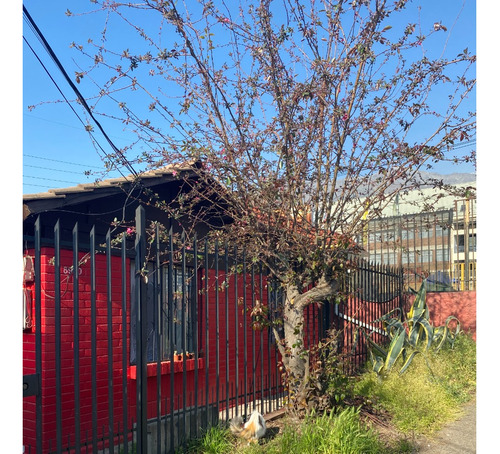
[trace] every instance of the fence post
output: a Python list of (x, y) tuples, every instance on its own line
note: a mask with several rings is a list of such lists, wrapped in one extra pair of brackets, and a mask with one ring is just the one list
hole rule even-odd
[(79, 272), (80, 268), (79, 257), (79, 231), (78, 222), (76, 222), (74, 226), (72, 234), (73, 242), (73, 314), (74, 337), (73, 339), (74, 347), (74, 385), (75, 407), (75, 413), (74, 417), (75, 421), (75, 452), (81, 452), (81, 432), (80, 427), (81, 423), (80, 398), (80, 339), (79, 335), (80, 325), (80, 311), (79, 307), (80, 303), (79, 290)]
[(137, 418), (137, 454), (146, 454), (148, 445), (147, 434), (147, 339), (146, 335), (147, 313), (147, 289), (145, 279), (142, 272), (143, 266), (145, 270), (146, 248), (145, 209), (141, 206), (137, 206), (136, 213), (135, 270), (135, 282), (137, 309), (136, 314), (137, 318), (136, 323), (136, 354), (137, 386), (136, 390), (137, 394), (136, 404)]
[(107, 334), (108, 348), (107, 352), (108, 356), (108, 421), (109, 451), (110, 453), (114, 452), (114, 399), (113, 366), (113, 316), (112, 311), (113, 307), (112, 294), (112, 273), (111, 250), (111, 230), (108, 229), (106, 237), (106, 265), (107, 287), (106, 295), (107, 303)]
[[(127, 254), (126, 233), (122, 233), (121, 261), (122, 283), (121, 295), (122, 321), (122, 394), (123, 416), (123, 436), (124, 434), (123, 454), (128, 454), (128, 400), (127, 377), (127, 371), (129, 362), (129, 358), (127, 350), (127, 312), (131, 313), (127, 309), (127, 284), (129, 276), (127, 273)], [(131, 334), (131, 330), (129, 329), (129, 334)]]
[(61, 248), (60, 242), (61, 230), (59, 219), (54, 227), (54, 254), (55, 258), (54, 262), (55, 280), (55, 298), (54, 302), (55, 306), (55, 316), (54, 320), (55, 326), (55, 388), (56, 412), (55, 416), (56, 424), (56, 446), (57, 452), (62, 452), (62, 404), (61, 400), (62, 396), (61, 390), (62, 384), (62, 374), (61, 370), (62, 366), (61, 353), (61, 318), (62, 314), (61, 307), (61, 264), (60, 262)]
[(38, 216), (35, 223), (35, 312), (35, 368), (37, 381), (36, 408), (36, 452), (41, 454), (43, 447), (43, 442), (44, 436), (43, 432), (42, 409), (42, 338), (41, 292), (41, 231), (42, 229), (40, 216)]
[(397, 293), (399, 297), (399, 304), (401, 312), (400, 316), (403, 320), (406, 309), (406, 296), (404, 288), (404, 269), (403, 267), (399, 267), (398, 269), (397, 267), (397, 285), (398, 289)]

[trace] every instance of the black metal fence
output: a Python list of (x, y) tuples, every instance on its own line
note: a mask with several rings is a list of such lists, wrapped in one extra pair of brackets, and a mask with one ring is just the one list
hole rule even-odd
[(406, 214), (375, 219), (367, 221), (363, 232), (358, 238), (358, 243), (363, 246), (367, 259), (375, 264), (386, 265), (404, 268), (405, 287), (418, 288), (424, 279), (427, 281), (428, 289), (435, 292), (448, 291), (476, 290), (476, 216), (474, 199), (455, 200), (454, 208), (413, 214)]
[(453, 290), (452, 263), (453, 256), (452, 252), (453, 210), (443, 210), (427, 213), (409, 214), (376, 219), (368, 221), (364, 232), (358, 243), (363, 245), (368, 260), (378, 265), (387, 265), (405, 269), (405, 283), (407, 287), (418, 288), (423, 280), (427, 279), (430, 290), (437, 291), (448, 291)]
[[(61, 224), (45, 227), (41, 217), (36, 221), (33, 238), (25, 238), (26, 254), (34, 258), (34, 280), (25, 279), (25, 287), (34, 297), (28, 314), (34, 313), (34, 320), (24, 332), (24, 432), (25, 452), (48, 453), (114, 452), (161, 453), (171, 452), (212, 425), (239, 415), (246, 416), (255, 408), (265, 414), (281, 409), (286, 403), (286, 390), (282, 383), (276, 341), (268, 328), (259, 325), (254, 309), (268, 305), (270, 317), (274, 317), (279, 295), (262, 266), (248, 262), (244, 254), (225, 244), (191, 241), (146, 225), (144, 210), (139, 206), (134, 227), (114, 238), (111, 230), (101, 237), (93, 226), (88, 230), (76, 224), (70, 230), (70, 240)], [(402, 275), (387, 267), (368, 266), (360, 262), (346, 284), (351, 296), (339, 304), (312, 305), (306, 309), (306, 345), (316, 343), (333, 324), (343, 332), (342, 346), (349, 351), (355, 327), (364, 326), (383, 339), (383, 332), (372, 321), (402, 303)], [(351, 357), (356, 367), (366, 360), (366, 347), (361, 342)]]
[(378, 321), (381, 316), (399, 308), (401, 316), (409, 309), (404, 291), (404, 269), (384, 265), (370, 263), (356, 257), (353, 261), (354, 266), (344, 284), (345, 298), (333, 308), (335, 328), (340, 332), (340, 343), (343, 353), (347, 355), (348, 360), (347, 367), (349, 372), (356, 372), (366, 363), (369, 354), (367, 345), (363, 336), (357, 336), (357, 332), (362, 329), (370, 336), (372, 340), (380, 345), (387, 343), (388, 338), (381, 321)]

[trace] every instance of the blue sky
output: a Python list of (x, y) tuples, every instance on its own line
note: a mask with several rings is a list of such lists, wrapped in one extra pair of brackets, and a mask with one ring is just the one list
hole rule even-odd
[[(83, 168), (101, 167), (101, 161), (80, 124), (66, 105), (46, 105), (32, 112), (27, 111), (26, 106), (45, 100), (58, 99), (59, 95), (31, 53), (25, 50), (22, 39), (23, 27), (21, 1), (5, 2), (2, 16), (3, 56), (4, 70), (1, 74), (4, 106), (1, 123), (4, 136), (4, 189), (7, 208), (6, 214), (12, 213), (20, 222), (18, 193), (23, 183), (23, 174), (38, 177), (29, 181), (41, 186), (24, 186), (23, 192), (31, 193), (69, 185), (51, 180), (41, 180), (42, 177), (74, 182), (83, 182), (92, 180), (81, 173)], [(495, 182), (498, 178), (500, 152), (496, 150), (498, 123), (495, 107), (499, 102), (497, 56), (499, 3), (486, 0), (477, 1), (479, 10), (478, 105), (478, 186), (481, 221), (478, 225), (478, 259), (481, 263), (481, 279), (477, 294), (479, 335), (477, 446), (478, 452), (488, 452), (499, 443), (496, 439), (498, 424), (495, 415), (500, 404), (495, 361), (491, 361), (490, 346), (496, 344), (494, 321), (499, 319), (500, 311), (491, 296), (498, 294), (495, 258), (490, 245), (498, 235), (497, 211), (488, 208), (496, 202)], [(3, 221), (0, 228), (1, 238), (8, 238), (6, 260), (1, 260), (0, 271), (7, 308), (0, 336), (2, 345), (12, 346), (6, 352), (11, 373), (2, 375), (2, 390), (18, 389), (22, 373), (22, 314), (15, 302), (20, 300), (21, 274), (19, 246), (22, 242), (22, 226)], [(53, 48), (70, 73), (76, 69), (67, 49), (74, 33), (84, 38), (90, 24), (82, 25), (64, 15), (68, 3), (89, 5), (89, 1), (73, 0), (52, 0), (46, 1), (26, 0), (25, 4)], [(4, 405), (11, 410), (1, 414), (0, 425), (9, 428), (9, 436), (2, 438), (2, 446), (5, 452), (19, 452), (22, 444), (22, 394), (6, 391), (3, 396)], [(455, 36), (457, 45), (473, 48), (475, 21), (475, 1), (466, 0), (467, 13), (462, 15), (461, 29)], [(432, 11), (448, 26), (440, 13), (461, 7), (461, 0), (422, 0), (422, 4), (432, 4)], [(38, 46), (37, 50), (46, 63), (51, 63)], [(55, 172), (57, 162), (59, 170), (70, 170), (78, 173)], [(48, 65), (52, 74), (58, 75), (53, 65)], [(58, 81), (67, 93), (71, 93), (58, 77)], [(38, 169), (26, 165), (46, 167), (52, 170)], [(451, 171), (469, 171), (452, 167)], [(28, 159), (27, 154), (38, 157)], [(9, 197), (11, 189), (15, 197)], [(121, 136), (117, 131), (116, 140)], [(24, 161), (19, 159), (24, 153)]]
[[(65, 101), (53, 102), (63, 99), (58, 89), (29, 47), (23, 41), (23, 193), (32, 193), (45, 191), (50, 188), (66, 187), (82, 183), (94, 181), (103, 169), (103, 164), (99, 153), (81, 122)], [(71, 52), (70, 45), (72, 41), (81, 41), (98, 30), (92, 28), (92, 21), (79, 21), (66, 16), (67, 2), (57, 0), (48, 2), (26, 1), (25, 5), (28, 11), (70, 76), (73, 77), (79, 66), (73, 57), (79, 57), (75, 51)], [(24, 21), (23, 26), (23, 34), (68, 100), (74, 100), (75, 96), (68, 84), (40, 43)], [(118, 147), (125, 144), (124, 138), (117, 132), (107, 131), (113, 141)], [(95, 133), (97, 140), (107, 152), (112, 152), (109, 146), (100, 135)], [(82, 109), (76, 106), (75, 110), (83, 121), (88, 122)], [(85, 171), (98, 172), (94, 175), (85, 175)], [(116, 172), (107, 175), (107, 177), (121, 176)], [(82, 90), (85, 97), (85, 87), (80, 87)], [(29, 109), (33, 105), (37, 105), (36, 109)], [(90, 2), (78, 2), (86, 5)]]
[[(103, 169), (101, 152), (93, 143), (81, 122), (64, 101), (54, 102), (63, 98), (29, 47), (23, 42), (23, 193), (43, 192), (51, 188), (65, 187), (93, 181), (99, 176), (112, 177), (121, 176), (118, 172), (103, 175), (99, 171)], [(80, 69), (78, 52), (70, 48), (71, 42), (85, 42), (90, 37), (98, 37), (103, 25), (102, 16), (92, 16), (68, 17), (65, 13), (69, 6), (73, 12), (82, 11), (92, 6), (91, 2), (80, 0), (69, 1), (55, 0), (44, 2), (25, 0), (24, 5), (71, 77)], [(471, 52), (475, 52), (476, 5), (474, 0), (442, 0), (431, 2), (427, 0), (413, 1), (412, 8), (422, 4), (420, 21), (427, 24), (441, 21), (452, 35), (447, 45), (451, 54), (468, 47)], [(67, 98), (73, 100), (75, 95), (24, 20), (23, 25), (25, 38), (35, 51)], [(127, 134), (119, 127), (106, 124), (105, 129), (117, 147), (127, 144)], [(448, 166), (437, 168), (441, 173), (463, 172), (474, 172), (473, 166)], [(85, 77), (78, 86), (84, 96), (96, 90)], [(107, 152), (111, 152), (110, 146), (96, 130), (95, 135), (98, 142)], [(83, 121), (87, 121), (82, 109), (76, 108)], [(28, 109), (32, 105), (38, 105), (34, 110)], [(85, 171), (95, 172), (86, 176)], [(459, 12), (459, 20), (454, 23)], [(130, 173), (124, 168), (124, 174)]]

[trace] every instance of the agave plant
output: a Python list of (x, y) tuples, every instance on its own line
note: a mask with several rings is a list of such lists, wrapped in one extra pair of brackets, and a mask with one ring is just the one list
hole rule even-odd
[[(390, 340), (389, 346), (385, 348), (373, 341), (363, 328), (357, 329), (353, 350), (355, 350), (360, 333), (364, 336), (368, 347), (373, 370), (379, 375), (389, 372), (401, 356), (404, 363), (399, 371), (399, 375), (405, 372), (416, 355), (427, 351), (432, 348), (437, 351), (447, 343), (452, 347), (460, 330), (460, 321), (454, 316), (449, 316), (443, 326), (433, 327), (429, 319), (429, 311), (426, 301), (426, 292), (427, 283), (424, 279), (418, 292), (413, 290), (415, 294), (415, 299), (404, 321), (401, 316), (401, 310), (398, 308), (386, 314), (372, 323), (381, 322)], [(456, 329), (450, 329), (451, 321), (456, 321)]]

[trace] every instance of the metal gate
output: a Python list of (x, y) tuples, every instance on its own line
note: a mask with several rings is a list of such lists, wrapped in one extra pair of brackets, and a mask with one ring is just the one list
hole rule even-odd
[[(115, 452), (120, 453), (170, 453), (209, 427), (238, 415), (245, 417), (256, 408), (265, 415), (284, 406), (286, 391), (282, 384), (277, 343), (269, 328), (260, 326), (256, 317), (258, 306), (267, 305), (269, 317), (279, 316), (274, 312), (280, 295), (262, 266), (247, 259), (244, 251), (226, 244), (186, 239), (183, 235), (163, 230), (157, 222), (146, 225), (145, 209), (137, 207), (135, 220), (117, 236), (112, 228), (100, 234), (93, 225), (81, 229), (77, 223), (69, 229), (58, 221), (53, 226), (44, 224), (41, 217), (36, 220), (33, 238), (25, 238), (27, 265), (25, 276), (25, 306), (30, 322), (24, 325), (24, 397), (23, 434), (26, 452), (47, 453)], [(351, 347), (355, 329), (363, 325), (382, 340), (382, 328), (372, 321), (403, 303), (401, 270), (358, 262), (346, 282), (347, 298), (339, 304), (310, 305), (306, 309), (306, 346), (317, 343), (333, 323), (343, 333), (342, 344), (347, 352)], [(355, 368), (367, 359), (366, 347), (361, 343), (349, 359)]]
[(269, 330), (253, 330), (252, 309), (259, 304), (272, 304), (276, 297), (261, 266), (247, 263), (245, 256), (225, 245), (209, 245), (195, 239), (190, 242), (146, 224), (145, 209), (137, 207), (135, 222), (116, 237), (111, 228), (102, 238), (94, 227), (81, 229), (77, 222), (70, 233), (57, 221), (54, 226), (43, 225), (43, 214), (36, 220), (33, 237), (25, 239), (25, 256), (32, 258), (33, 272), (25, 281), (25, 292), (33, 297), (25, 306), (34, 315), (24, 331), (24, 396), (23, 433), (26, 452), (47, 453), (115, 452), (169, 453), (210, 426), (239, 414), (245, 417), (255, 408), (266, 414), (282, 407), (286, 395), (280, 379), (278, 348)]
[(356, 335), (358, 329), (364, 329), (377, 344), (382, 345), (388, 342), (388, 337), (379, 318), (398, 308), (402, 316), (408, 308), (404, 291), (404, 276), (402, 268), (370, 263), (358, 258), (353, 258), (353, 268), (344, 283), (345, 298), (333, 308), (333, 317), (332, 322), (338, 331), (342, 333), (339, 344), (347, 357), (347, 367), (349, 371), (354, 372), (365, 364), (369, 357), (369, 352), (364, 338)]

